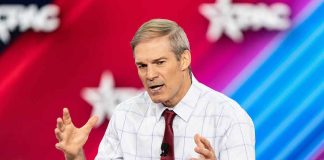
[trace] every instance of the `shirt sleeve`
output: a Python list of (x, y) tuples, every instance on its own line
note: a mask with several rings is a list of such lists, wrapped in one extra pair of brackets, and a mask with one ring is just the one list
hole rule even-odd
[(221, 160), (255, 160), (255, 131), (253, 123), (251, 119), (247, 113), (238, 105), (237, 105), (235, 110), (232, 115), (232, 121), (224, 137), (225, 139), (223, 144), (221, 148), (220, 147), (219, 158)]
[(107, 129), (103, 138), (100, 143), (97, 156), (96, 156), (95, 160), (104, 160), (119, 159), (123, 159), (122, 150), (121, 151), (120, 140), (118, 134), (118, 132), (116, 126), (116, 114), (114, 113), (109, 122)]

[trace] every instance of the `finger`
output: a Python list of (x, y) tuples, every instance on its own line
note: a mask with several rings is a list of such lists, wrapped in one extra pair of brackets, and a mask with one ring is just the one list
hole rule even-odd
[(63, 151), (64, 151), (63, 147), (62, 147), (61, 143), (56, 143), (55, 145), (56, 149)]
[(57, 139), (59, 142), (62, 141), (63, 138), (61, 137), (63, 137), (62, 134), (58, 128), (55, 128), (54, 133), (55, 131), (55, 135)]
[(204, 144), (205, 148), (210, 149), (208, 150), (212, 150), (213, 149), (210, 143), (206, 138), (202, 137), (201, 138), (201, 142)]
[(211, 158), (212, 156), (212, 151), (209, 150), (205, 148), (195, 147), (194, 151), (195, 149), (195, 153), (196, 152), (202, 156), (204, 158)]
[(195, 134), (194, 139), (195, 142), (198, 147), (204, 147), (203, 143), (201, 141), (201, 136), (199, 134)]
[(57, 128), (62, 132), (63, 132), (65, 127), (63, 123), (63, 121), (60, 117), (58, 118), (57, 119)]
[(64, 124), (68, 124), (72, 123), (71, 117), (69, 113), (69, 110), (66, 108), (64, 108), (63, 111), (63, 122)]
[(98, 121), (98, 117), (96, 116), (92, 116), (82, 128), (84, 128), (89, 134), (90, 132), (97, 122)]

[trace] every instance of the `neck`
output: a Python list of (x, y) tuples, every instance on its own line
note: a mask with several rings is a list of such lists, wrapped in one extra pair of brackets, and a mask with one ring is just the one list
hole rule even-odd
[(181, 94), (175, 96), (173, 99), (162, 103), (165, 107), (173, 108), (174, 107), (178, 104), (187, 93), (190, 88), (192, 83), (192, 79), (190, 75), (188, 74), (186, 74), (184, 79), (184, 83), (180, 87), (179, 93)]

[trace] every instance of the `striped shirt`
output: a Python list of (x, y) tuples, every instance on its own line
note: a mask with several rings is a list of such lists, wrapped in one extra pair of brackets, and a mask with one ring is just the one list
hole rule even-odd
[[(234, 160), (246, 159), (251, 160), (255, 159), (255, 135), (253, 122), (246, 112), (233, 100), (218, 92), (200, 83), (194, 77), (191, 87), (183, 98), (172, 110), (177, 114), (173, 121), (174, 145), (175, 159), (184, 159), (197, 158), (198, 154), (194, 150), (196, 145), (194, 141), (194, 135), (198, 133), (209, 140), (215, 152), (217, 160)], [(145, 92), (120, 104), (115, 110), (113, 115), (110, 120), (108, 127), (98, 149), (98, 153), (95, 160), (117, 159), (160, 159), (161, 147), (165, 126), (165, 121), (162, 115), (163, 111), (167, 108), (161, 104), (152, 102), (147, 92)]]

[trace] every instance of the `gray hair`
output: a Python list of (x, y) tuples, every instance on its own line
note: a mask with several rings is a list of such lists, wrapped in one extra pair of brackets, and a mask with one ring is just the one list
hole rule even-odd
[(132, 51), (134, 52), (135, 48), (140, 42), (147, 41), (159, 37), (168, 36), (169, 39), (172, 52), (174, 52), (177, 59), (178, 60), (180, 60), (181, 55), (185, 50), (189, 50), (190, 52), (190, 47), (188, 39), (183, 29), (175, 22), (170, 20), (164, 19), (153, 19), (145, 23), (138, 29), (133, 38), (131, 42)]

